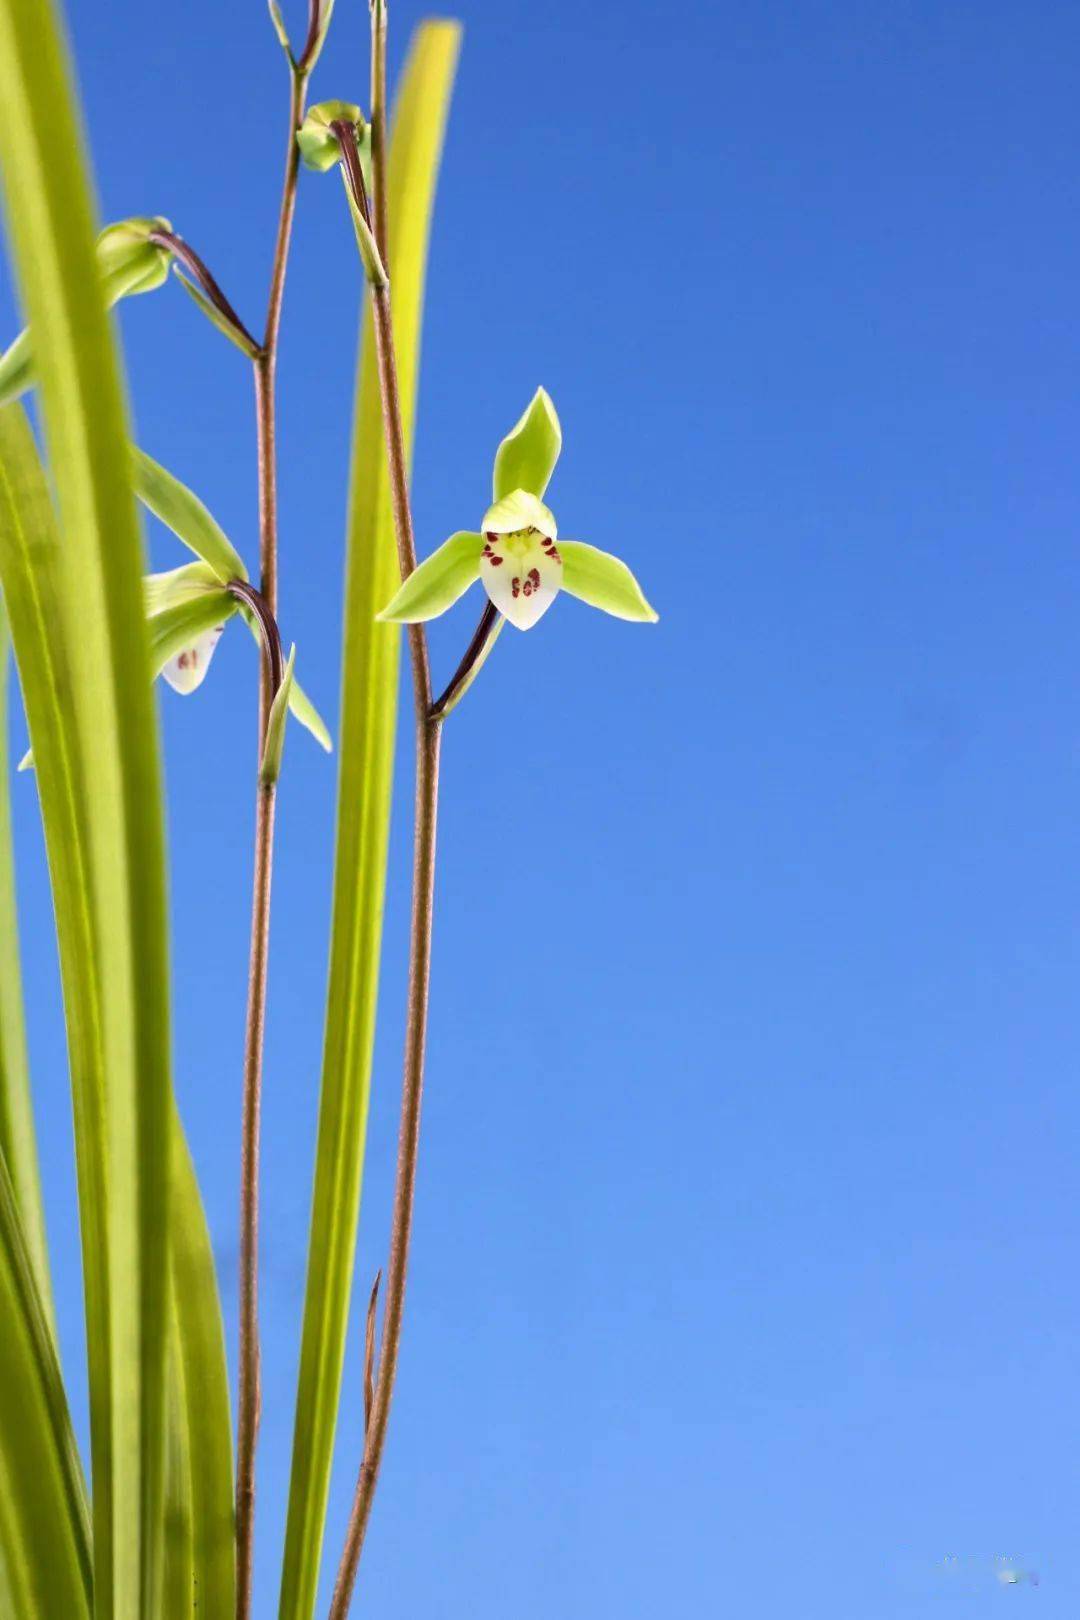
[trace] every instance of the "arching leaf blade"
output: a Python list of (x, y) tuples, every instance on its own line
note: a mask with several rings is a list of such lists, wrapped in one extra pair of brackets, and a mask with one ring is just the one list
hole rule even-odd
[[(400, 637), (398, 628), (375, 619), (399, 585), (370, 315), (365, 315), (355, 415), (346, 570), (337, 825), (328, 993), (315, 1174), (285, 1550), (279, 1613), (281, 1620), (311, 1620), (316, 1598), (344, 1359), (368, 1109), (390, 816)], [(411, 449), (416, 400), (423, 294), (431, 213), (462, 30), (452, 21), (422, 23), (412, 42), (396, 103), (389, 157), (390, 235), (387, 254), (393, 290), (396, 355), (404, 428)]]

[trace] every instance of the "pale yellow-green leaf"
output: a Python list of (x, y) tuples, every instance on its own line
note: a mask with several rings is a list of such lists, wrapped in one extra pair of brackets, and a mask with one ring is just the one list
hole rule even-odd
[(233, 1620), (235, 1601), (235, 1553), (231, 1418), (225, 1369), (225, 1345), (212, 1250), (190, 1155), (178, 1123), (173, 1135), (171, 1280), (172, 1294), (167, 1386), (166, 1525), (165, 1575), (162, 1620)]
[[(369, 310), (365, 321), (354, 431), (345, 597), (338, 817), (327, 1012), (303, 1331), (280, 1608), (281, 1620), (311, 1620), (315, 1602), (343, 1367), (368, 1108), (390, 812), (400, 631), (374, 620), (399, 583), (390, 507), (382, 423)], [(388, 253), (403, 422), (410, 446), (415, 415), (422, 304), (430, 220), (460, 37), (459, 25), (439, 20), (419, 27), (407, 61), (393, 121), (389, 168), (390, 234)]]
[(10, 802), (7, 693), (10, 664), (10, 639), (2, 591), (0, 591), (0, 1152), (6, 1160), (39, 1293), (46, 1313), (51, 1317), (51, 1291), (32, 1108), (24, 1022)]
[(93, 1608), (89, 1518), (84, 1483), (54, 1344), (6, 1163), (0, 1154), (0, 1561), (5, 1615), (12, 1620), (88, 1620)]
[[(61, 602), (61, 574), (66, 548), (60, 545), (46, 482), (24, 412), (16, 404), (0, 410), (0, 579), (6, 592), (30, 733), (39, 756), (38, 788), (50, 868), (74, 1092), (81, 1214), (95, 1254), (103, 1250), (112, 1210), (105, 1133), (107, 1090), (101, 1000), (106, 982), (99, 945), (109, 920), (98, 915), (88, 826), (86, 749), (78, 719), (68, 621)], [(192, 1465), (177, 1474), (177, 1447), (170, 1444), (165, 1462), (170, 1512), (181, 1511), (191, 1523), (191, 1555), (201, 1591), (219, 1596), (196, 1612), (224, 1620), (231, 1616), (231, 1539), (222, 1544), (223, 1522), (231, 1523), (232, 1488), (226, 1363), (209, 1243), (191, 1169), (170, 1095), (166, 1125), (172, 1190), (170, 1368), (187, 1369), (182, 1392), (173, 1381), (169, 1409), (173, 1425), (187, 1413), (181, 1449)], [(93, 1288), (93, 1267), (86, 1288), (92, 1392), (102, 1369), (109, 1301)], [(165, 1587), (148, 1612), (173, 1620)], [(111, 1571), (96, 1556), (99, 1611), (102, 1615), (100, 1592)], [(175, 1576), (175, 1556), (165, 1559), (165, 1579)]]
[[(96, 1608), (100, 1615), (154, 1613), (161, 1579), (164, 1386), (167, 1286), (169, 1050), (164, 851), (160, 772), (141, 587), (142, 545), (130, 483), (127, 412), (95, 256), (95, 218), (72, 77), (52, 0), (0, 0), (0, 158), (10, 242), (31, 336), (49, 458), (64, 539), (54, 571), (70, 671), (69, 699), (78, 736), (77, 791), (87, 853), (83, 884), (93, 901), (88, 921), (98, 976), (98, 1052), (86, 1069), (73, 1066), (89, 1367)], [(44, 752), (30, 725), (39, 783), (43, 788)], [(19, 637), (11, 591), (5, 583), (18, 655)]]

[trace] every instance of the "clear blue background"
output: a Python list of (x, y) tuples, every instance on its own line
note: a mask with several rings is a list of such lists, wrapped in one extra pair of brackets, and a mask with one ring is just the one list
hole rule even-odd
[[(546, 5), (464, 0), (466, 36), (434, 232), (414, 479), (421, 550), (480, 518), (495, 444), (541, 381), (558, 401), (567, 445), (550, 495), (563, 529), (625, 555), (661, 611), (657, 629), (625, 626), (563, 601), (527, 640), (511, 632), (448, 732), (428, 1093), (407, 1330), (387, 1462), (361, 1578), (364, 1615), (454, 1620), (739, 1615), (758, 1620), (869, 1620), (994, 1614), (1011, 1604), (1060, 1620), (1080, 1604), (1077, 1000), (1080, 794), (1077, 9), (1054, 0)], [(286, 79), (262, 5), (70, 1), (72, 28), (105, 217), (161, 210), (202, 251), (251, 325), (261, 320), (284, 145)], [(234, 1341), (239, 1093), (250, 874), (256, 659), (236, 631), (195, 699), (162, 693), (173, 877), (178, 1085), (212, 1220)], [(273, 1616), (290, 1447), (322, 1023), (335, 767), (295, 731), (282, 788), (265, 1104), (263, 1415), (257, 1613)], [(345, 483), (359, 278), (337, 180), (304, 176), (282, 356), (282, 621), (312, 695), (336, 715)], [(122, 316), (140, 441), (198, 487), (250, 560), (256, 553), (252, 412), (247, 368), (174, 289), (129, 303)], [(33, 780), (15, 785), (33, 1062), (67, 1367), (86, 1427), (66, 1065)], [(397, 1114), (409, 846), (408, 735), (404, 727), (357, 1297), (383, 1259)], [(340, 0), (314, 96), (366, 96), (366, 6)], [(336, 1562), (359, 1449), (360, 1343), (353, 1333), (326, 1562)], [(476, 596), (434, 631), (436, 670), (448, 673), (474, 624)], [(1040, 1589), (996, 1585), (996, 1556), (1039, 1570)], [(397, 0), (393, 62), (419, 11)], [(153, 534), (158, 566), (181, 561), (176, 543)]]

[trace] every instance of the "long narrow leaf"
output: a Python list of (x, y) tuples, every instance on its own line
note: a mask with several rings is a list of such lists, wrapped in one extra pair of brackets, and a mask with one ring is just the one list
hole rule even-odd
[[(365, 322), (355, 420), (346, 578), (338, 813), (327, 1013), (303, 1331), (280, 1609), (281, 1620), (310, 1620), (315, 1604), (345, 1350), (368, 1110), (389, 827), (399, 654), (399, 629), (374, 620), (398, 582), (370, 312)], [(422, 304), (431, 211), (460, 39), (459, 25), (439, 20), (421, 25), (411, 48), (395, 112), (389, 169), (390, 212), (389, 267), (393, 288), (395, 336), (403, 418), (410, 446), (415, 412)]]
[(51, 1320), (51, 1291), (27, 1060), (18, 938), (13, 844), (11, 835), (7, 697), (10, 660), (10, 638), (3, 598), (0, 592), (0, 1151), (6, 1161), (40, 1295)]
[[(235, 1604), (235, 1557), (231, 1419), (225, 1368), (224, 1330), (218, 1306), (214, 1264), (194, 1171), (182, 1134), (176, 1130), (173, 1149), (172, 1269), (173, 1331), (170, 1341), (165, 1581), (162, 1620), (232, 1620)], [(194, 1300), (205, 1302), (202, 1310), (191, 1309)]]
[[(90, 926), (99, 967), (101, 1066), (75, 1084), (90, 1093), (75, 1104), (82, 1171), (80, 1202), (89, 1345), (96, 1603), (100, 1616), (154, 1613), (161, 1579), (170, 1104), (164, 836), (159, 756), (142, 601), (143, 548), (130, 483), (129, 434), (121, 381), (96, 263), (94, 212), (65, 48), (50, 0), (0, 0), (0, 151), (11, 244), (31, 330), (47, 442), (65, 542), (55, 568), (71, 671), (71, 693), (80, 754), (76, 767), (89, 859)], [(42, 771), (42, 750), (30, 727), (37, 768)]]
[(88, 1512), (82, 1475), (50, 1326), (47, 1321), (12, 1182), (0, 1153), (0, 1387), (0, 1556), (7, 1588), (5, 1614), (16, 1620), (53, 1616), (76, 1620), (91, 1615), (92, 1593)]
[[(39, 754), (37, 778), (50, 867), (74, 1090), (80, 1193), (87, 1242), (102, 1242), (108, 1195), (101, 1117), (104, 1086), (100, 999), (102, 978), (96, 950), (89, 848), (81, 785), (84, 773), (72, 693), (71, 663), (59, 593), (60, 546), (48, 490), (28, 423), (19, 406), (0, 408), (0, 579), (7, 595), (17, 660), (32, 739)], [(170, 1416), (189, 1431), (180, 1437), (184, 1463), (177, 1476), (177, 1448), (171, 1445), (167, 1459), (170, 1504), (190, 1526), (194, 1576), (206, 1597), (200, 1614), (224, 1620), (232, 1613), (231, 1516), (232, 1488), (227, 1375), (223, 1336), (208, 1235), (174, 1106), (168, 1117), (173, 1195), (171, 1261), (173, 1345), (170, 1356)], [(104, 1311), (90, 1318), (91, 1381), (101, 1375), (102, 1348), (92, 1327), (109, 1319)], [(173, 1620), (173, 1610), (151, 1609)], [(88, 1311), (95, 1304), (88, 1287)]]

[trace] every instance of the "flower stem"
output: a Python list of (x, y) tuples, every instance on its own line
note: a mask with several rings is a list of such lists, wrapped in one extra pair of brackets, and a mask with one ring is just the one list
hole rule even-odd
[(489, 601), (483, 610), (476, 630), (456, 670), (444, 691), (432, 705), (430, 712), (433, 719), (442, 720), (460, 700), (479, 672), (501, 627), (501, 623), (496, 607)]
[[(254, 1540), (255, 1456), (261, 1402), (258, 1307), (259, 1165), (262, 1068), (263, 1062), (276, 788), (259, 780), (256, 803), (253, 894), (243, 1076), (241, 1168), (239, 1375), (236, 1478), (237, 1620), (247, 1620), (251, 1612)], [(307, 74), (293, 68), (291, 76), (288, 146), (263, 341), (254, 362), (260, 546), (260, 597), (273, 621), (277, 614), (277, 506), (275, 374), (284, 285), (295, 205), (299, 156), (295, 136), (303, 116)], [(270, 657), (262, 661), (259, 713), (259, 760), (275, 686)]]
[[(345, 1620), (349, 1610), (384, 1449), (401, 1339), (419, 1147), (430, 976), (441, 728), (439, 717), (432, 713), (432, 693), (426, 636), (422, 624), (408, 627), (415, 710), (416, 766), (413, 883), (402, 1098), (381, 1349), (356, 1487), (328, 1620)], [(392, 327), (389, 283), (371, 286), (374, 337), (388, 462), (391, 507), (402, 579), (416, 568), (416, 559)], [(385, 60), (386, 20), (384, 0), (372, 0), (372, 167), (376, 205), (374, 231), (380, 253), (385, 256), (385, 241), (379, 242), (380, 215), (385, 222)], [(366, 212), (362, 191), (357, 204)]]

